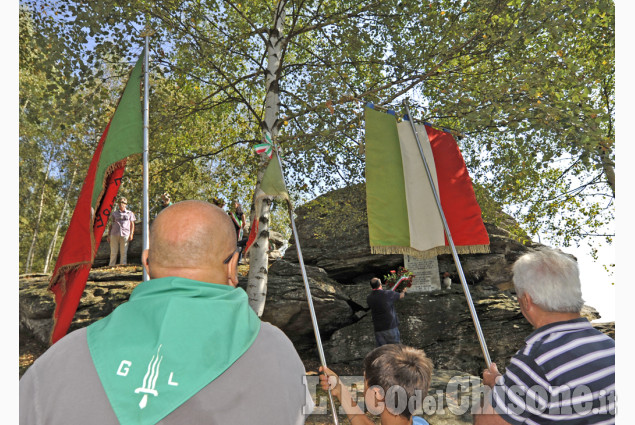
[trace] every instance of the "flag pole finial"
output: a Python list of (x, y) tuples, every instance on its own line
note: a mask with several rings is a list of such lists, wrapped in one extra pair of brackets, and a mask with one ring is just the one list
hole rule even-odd
[(156, 31), (152, 29), (149, 25), (146, 25), (141, 31), (139, 34), (141, 37), (150, 37), (157, 33), (156, 32)]

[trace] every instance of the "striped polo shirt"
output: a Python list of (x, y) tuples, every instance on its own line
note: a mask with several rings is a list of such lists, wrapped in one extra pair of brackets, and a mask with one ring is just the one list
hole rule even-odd
[(499, 379), (492, 392), (492, 404), (500, 416), (511, 424), (615, 424), (615, 341), (594, 328), (587, 319), (578, 318), (572, 320), (548, 324), (536, 330), (525, 339), (526, 345), (514, 355), (503, 377)]

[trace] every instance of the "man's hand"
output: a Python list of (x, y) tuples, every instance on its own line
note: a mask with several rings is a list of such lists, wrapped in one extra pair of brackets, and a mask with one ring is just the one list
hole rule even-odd
[(497, 381), (498, 377), (502, 376), (498, 370), (496, 364), (492, 362), (489, 368), (483, 371), (483, 384), (493, 388)]
[(133, 235), (132, 232), (129, 236), (129, 239), (127, 240), (132, 241), (133, 239)]
[(332, 395), (340, 399), (341, 393), (341, 383), (337, 374), (336, 374), (328, 368), (323, 368), (325, 367), (321, 366), (319, 368), (320, 375), (319, 373), (320, 384), (323, 390), (326, 391), (331, 390)]

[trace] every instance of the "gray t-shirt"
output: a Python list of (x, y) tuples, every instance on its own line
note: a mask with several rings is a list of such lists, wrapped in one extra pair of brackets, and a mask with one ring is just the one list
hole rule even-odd
[[(250, 348), (222, 374), (158, 423), (162, 425), (191, 424), (252, 424), (301, 425), (313, 410), (314, 405), (305, 382), (305, 369), (291, 342), (281, 330), (266, 322), (262, 322), (260, 332)], [(86, 338), (86, 327), (71, 333), (55, 344), (30, 367), (20, 381), (19, 398), (20, 425), (115, 424), (119, 423), (103, 389), (89, 351)]]
[(111, 230), (109, 234), (115, 236), (129, 237), (131, 228), (131, 223), (136, 221), (136, 218), (133, 212), (128, 210), (123, 211), (115, 210), (111, 213), (112, 217), (112, 223)]

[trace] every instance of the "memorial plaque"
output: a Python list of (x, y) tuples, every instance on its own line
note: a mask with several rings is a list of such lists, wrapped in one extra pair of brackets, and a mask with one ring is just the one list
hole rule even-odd
[(411, 286), (408, 290), (408, 292), (427, 292), (441, 289), (440, 276), (438, 266), (438, 261), (436, 257), (431, 259), (422, 259), (414, 257), (408, 255), (404, 255), (404, 267), (415, 275)]

